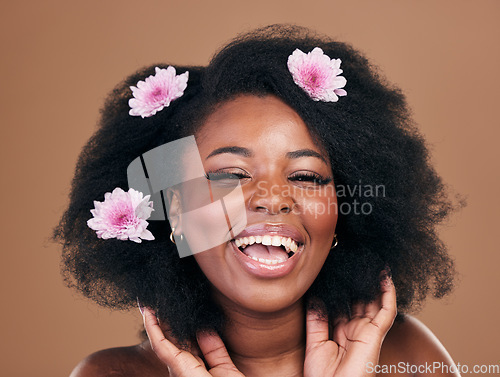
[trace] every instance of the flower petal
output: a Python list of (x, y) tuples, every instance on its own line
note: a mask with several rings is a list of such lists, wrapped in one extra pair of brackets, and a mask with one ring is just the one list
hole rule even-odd
[(143, 81), (139, 81), (135, 86), (131, 86), (132, 94), (134, 98), (129, 99), (129, 103), (130, 109), (129, 114), (133, 116), (150, 117), (160, 111), (164, 108), (169, 106), (172, 101), (182, 96), (186, 88), (189, 75), (187, 71), (180, 75), (176, 75), (176, 71), (174, 67), (170, 66), (164, 69), (155, 66), (155, 74), (148, 77)]
[(87, 221), (87, 225), (92, 229), (96, 231), (97, 237), (104, 239), (115, 238), (121, 240), (131, 240), (135, 242), (141, 242), (140, 238), (144, 235), (143, 239), (154, 240), (154, 237), (150, 231), (146, 229), (148, 225), (147, 218), (149, 218), (153, 210), (149, 195), (145, 196), (142, 193), (131, 188), (127, 193), (120, 188), (116, 188), (110, 193), (106, 193), (104, 202), (94, 202), (95, 209), (90, 211), (93, 217)]
[[(311, 99), (317, 101), (330, 102), (334, 102), (338, 101), (337, 90), (344, 87), (347, 81), (345, 77), (339, 76), (343, 71), (340, 69), (341, 59), (330, 59), (323, 51), (320, 47), (315, 47), (312, 51), (306, 54), (299, 49), (295, 49), (292, 54), (288, 57), (287, 65), (290, 72), (295, 83), (307, 93)], [(347, 91), (343, 90), (339, 92), (346, 96)]]
[(155, 239), (153, 235), (149, 230), (145, 229), (141, 234), (141, 236), (140, 237), (145, 240), (153, 240)]

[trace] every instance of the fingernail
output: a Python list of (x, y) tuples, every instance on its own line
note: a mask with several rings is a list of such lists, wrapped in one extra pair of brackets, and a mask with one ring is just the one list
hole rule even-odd
[(385, 275), (383, 280), (381, 282), (382, 285), (386, 286), (390, 286), (392, 283), (392, 279), (390, 275)]
[(390, 268), (388, 264), (387, 263), (382, 271), (381, 270), (380, 277), (380, 281), (382, 285), (389, 285), (391, 282), (392, 277), (392, 273)]
[(388, 277), (392, 277), (392, 272), (390, 266), (387, 264), (386, 264), (384, 269), (385, 273)]
[(139, 298), (137, 298), (137, 301), (138, 307), (140, 311), (141, 315), (144, 315), (144, 308), (141, 304), (139, 300)]

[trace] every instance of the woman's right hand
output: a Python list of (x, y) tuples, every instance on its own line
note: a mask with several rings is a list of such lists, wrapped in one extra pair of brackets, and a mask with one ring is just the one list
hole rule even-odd
[(203, 360), (199, 357), (194, 355), (187, 351), (180, 349), (167, 339), (162, 330), (154, 313), (147, 308), (144, 308), (143, 316), (144, 324), (147, 333), (153, 350), (161, 361), (168, 367), (170, 377), (245, 377), (236, 367), (232, 361), (222, 340), (217, 334), (205, 333), (199, 333), (197, 336), (198, 344), (208, 366), (208, 371)]

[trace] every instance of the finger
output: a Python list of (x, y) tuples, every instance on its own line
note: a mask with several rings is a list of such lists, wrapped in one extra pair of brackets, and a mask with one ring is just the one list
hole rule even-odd
[(205, 363), (203, 359), (199, 356), (197, 355), (193, 355), (199, 363), (201, 365), (205, 365)]
[(365, 305), (365, 317), (372, 319), (376, 318), (375, 317), (378, 313), (379, 312), (382, 305), (381, 300), (381, 295), (379, 295), (375, 300)]
[(371, 322), (386, 332), (387, 332), (392, 325), (396, 316), (397, 312), (397, 306), (395, 286), (394, 285), (391, 277), (386, 276), (381, 283), (381, 305), (380, 309)]
[(382, 308), (382, 303), (380, 297), (379, 297), (374, 300), (368, 304), (366, 304), (366, 308), (365, 317), (369, 318), (373, 320), (380, 310), (381, 306)]
[(200, 356), (201, 352), (197, 343), (193, 341), (189, 340), (184, 340), (181, 342), (176, 338), (174, 337), (172, 329), (167, 322), (160, 322), (160, 318), (156, 317), (159, 325), (166, 339), (177, 347), (178, 349), (186, 351), (190, 353), (194, 356)]
[(365, 304), (360, 302), (353, 304), (351, 308), (351, 318), (359, 318), (364, 317), (365, 313)]
[[(365, 313), (366, 317), (371, 318), (369, 319), (374, 319), (380, 310), (382, 306), (381, 295), (382, 297), (382, 291), (381, 291), (375, 300), (371, 302), (367, 305)], [(380, 272), (379, 277), (381, 285), (383, 285), (382, 284), (386, 278), (391, 276), (390, 267), (386, 266), (385, 269)]]
[(236, 369), (236, 368), (230, 357), (226, 348), (222, 340), (219, 335), (215, 333), (205, 332), (199, 332), (197, 335), (198, 344), (210, 369), (217, 367), (224, 367), (228, 369)]
[(306, 347), (310, 347), (329, 340), (329, 324), (328, 319), (324, 312), (317, 309), (308, 309), (306, 317)]
[(333, 341), (341, 348), (344, 353), (346, 348), (347, 338), (345, 332), (345, 326), (349, 321), (349, 319), (345, 316), (340, 316), (335, 320), (333, 332)]
[(168, 365), (171, 366), (175, 364), (182, 351), (167, 339), (166, 339), (155, 315), (150, 309), (144, 308), (143, 318), (144, 322), (144, 325), (152, 347), (158, 357)]

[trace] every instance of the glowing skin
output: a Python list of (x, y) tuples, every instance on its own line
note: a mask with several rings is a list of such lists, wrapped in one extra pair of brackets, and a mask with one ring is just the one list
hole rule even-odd
[[(182, 350), (168, 332), (168, 323), (163, 328), (150, 308), (143, 308), (143, 321), (150, 340), (137, 346), (102, 351), (85, 360), (75, 370), (71, 377), (88, 377), (96, 375), (96, 371), (126, 371), (126, 376), (227, 377), (282, 376), (301, 377), (348, 376), (376, 376), (366, 371), (366, 365), (396, 365), (401, 362), (417, 365), (436, 362), (452, 365), (453, 361), (433, 334), (415, 319), (410, 318), (401, 324), (393, 324), (396, 313), (396, 298), (395, 287), (390, 279), (382, 280), (380, 296), (370, 304), (354, 303), (351, 316), (327, 320), (310, 310), (306, 313), (301, 299), (318, 274), (330, 250), (337, 220), (336, 212), (323, 209), (336, 208), (336, 197), (327, 156), (311, 136), (302, 120), (292, 109), (275, 97), (241, 96), (222, 105), (209, 117), (196, 136), (205, 171), (211, 175), (211, 184), (223, 184), (227, 173), (238, 176), (244, 193), (247, 218), (247, 227), (235, 237), (239, 246), (261, 244), (279, 245), (280, 241), (273, 236), (284, 236), (280, 243), (296, 252), (289, 259), (283, 259), (284, 251), (276, 250), (277, 264), (256, 262), (239, 250), (233, 240), (193, 256), (213, 286), (213, 297), (221, 306), (228, 320), (221, 337), (212, 333), (197, 333), (197, 342)], [(176, 230), (182, 232), (182, 211), (178, 211)], [(251, 252), (254, 256), (265, 251), (261, 246)], [(181, 197), (177, 207), (185, 207)], [(293, 246), (288, 238), (296, 240), (297, 246)], [(282, 268), (277, 274), (273, 268)], [(198, 356), (204, 356), (205, 363)]]
[[(225, 174), (239, 177), (244, 194), (248, 226), (234, 237), (237, 239), (193, 256), (213, 287), (213, 297), (223, 309), (228, 320), (222, 334), (197, 333), (197, 343), (184, 352), (165, 337), (166, 329), (161, 329), (153, 312), (145, 309), (144, 322), (153, 350), (173, 376), (273, 377), (376, 376), (366, 372), (367, 362), (389, 364), (410, 360), (417, 364), (439, 360), (450, 366), (453, 362), (442, 346), (425, 327), (412, 319), (391, 329), (396, 313), (396, 293), (391, 278), (381, 281), (381, 292), (376, 300), (368, 304), (356, 303), (352, 305), (352, 316), (326, 320), (310, 310), (305, 312), (302, 297), (317, 276), (330, 250), (337, 220), (336, 207), (336, 198), (331, 167), (320, 145), (316, 143), (302, 120), (295, 111), (275, 97), (241, 96), (221, 105), (206, 121), (196, 136), (205, 171), (212, 177), (211, 184), (228, 178)], [(235, 245), (256, 245), (258, 236), (262, 244), (279, 244), (280, 240), (272, 240), (277, 235), (286, 237), (285, 248), (289, 237), (298, 242), (295, 255), (282, 262), (287, 267), (275, 274), (272, 269), (280, 264), (260, 263), (250, 258)], [(266, 252), (261, 248), (251, 252), (254, 256)], [(282, 261), (283, 252), (277, 250), (276, 258)], [(192, 355), (204, 356), (206, 365)], [(179, 218), (179, 229), (183, 227), (181, 214)], [(151, 353), (150, 345), (143, 349)], [(318, 177), (311, 182), (310, 175)]]
[[(300, 116), (291, 108), (274, 96), (260, 97), (245, 95), (218, 106), (195, 135), (205, 172), (211, 177), (210, 184), (223, 184), (228, 174), (239, 177), (245, 200), (247, 225), (243, 233), (249, 236), (282, 235), (300, 242), (296, 254), (283, 263), (284, 267), (277, 273), (268, 271), (276, 266), (262, 266), (238, 250), (233, 241), (194, 255), (198, 264), (213, 286), (213, 297), (220, 304), (229, 320), (224, 333), (224, 341), (233, 361), (245, 375), (272, 375), (272, 370), (292, 376), (303, 371), (305, 344), (305, 315), (301, 298), (316, 278), (331, 248), (337, 220), (335, 190), (329, 158), (320, 145), (314, 140)], [(183, 232), (182, 213), (175, 230)]]
[[(259, 313), (269, 313), (285, 309), (298, 301), (316, 278), (330, 250), (332, 243), (337, 219), (336, 206), (331, 206), (336, 200), (331, 168), (328, 157), (311, 136), (305, 124), (295, 111), (275, 97), (241, 96), (220, 106), (206, 121), (196, 136), (201, 157), (206, 172), (210, 174), (228, 173), (239, 176), (245, 199), (247, 214), (247, 228), (257, 224), (275, 224), (299, 233), (304, 241), (300, 257), (289, 272), (276, 278), (266, 278), (247, 272), (235, 255), (235, 247), (228, 243), (196, 255), (196, 261), (215, 288), (214, 293), (220, 302), (230, 301), (242, 310)], [(322, 212), (315, 211), (316, 208), (327, 208)], [(228, 147), (237, 147), (230, 150), (220, 150)], [(295, 254), (291, 259), (299, 257)]]

